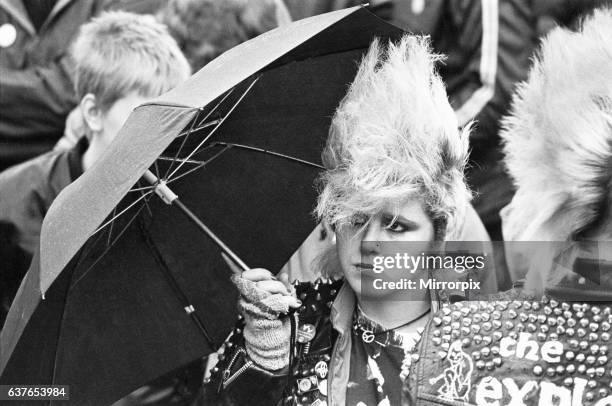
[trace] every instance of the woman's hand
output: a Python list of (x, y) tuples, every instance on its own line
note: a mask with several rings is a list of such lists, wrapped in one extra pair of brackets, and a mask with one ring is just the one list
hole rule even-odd
[(288, 318), (284, 316), (288, 313), (290, 308), (298, 308), (302, 303), (296, 298), (294, 289), (289, 283), (286, 275), (278, 280), (270, 271), (260, 268), (247, 270), (243, 272), (226, 256), (221, 254), (234, 273), (232, 279), (240, 292), (239, 309), (245, 320), (244, 336), (246, 350), (251, 359), (262, 368), (269, 370), (279, 370), (288, 365), (290, 345), (290, 326)]
[(277, 278), (268, 270), (261, 268), (254, 268), (242, 272), (240, 276), (255, 283), (255, 286), (263, 291), (273, 294), (279, 294), (283, 296), (280, 299), (290, 308), (298, 308), (302, 305), (295, 295), (295, 291), (288, 280), (288, 276), (284, 274)]

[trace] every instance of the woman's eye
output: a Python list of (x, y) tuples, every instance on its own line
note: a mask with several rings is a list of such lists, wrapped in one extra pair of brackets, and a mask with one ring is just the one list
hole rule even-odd
[(391, 231), (394, 232), (402, 232), (407, 231), (407, 228), (399, 222), (395, 221), (385, 226), (386, 229)]

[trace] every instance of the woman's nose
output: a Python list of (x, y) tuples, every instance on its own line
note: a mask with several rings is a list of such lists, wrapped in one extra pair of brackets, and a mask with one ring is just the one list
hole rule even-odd
[(379, 232), (379, 228), (373, 223), (368, 224), (362, 235), (361, 246), (361, 251), (362, 255), (376, 255), (380, 253), (381, 236)]

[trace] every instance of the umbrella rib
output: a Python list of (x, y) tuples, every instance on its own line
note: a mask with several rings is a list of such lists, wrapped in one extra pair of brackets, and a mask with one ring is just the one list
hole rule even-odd
[(93, 268), (106, 254), (115, 243), (123, 234), (132, 223), (138, 216), (144, 207), (145, 206), (141, 206), (135, 214), (117, 235), (113, 241), (105, 249), (95, 261), (71, 284), (70, 289), (74, 289), (79, 282), (90, 272)]
[[(202, 108), (198, 108), (196, 115), (193, 120), (189, 129), (187, 132), (187, 134), (183, 139), (175, 156), (175, 159), (171, 162), (166, 171), (163, 177), (164, 179), (167, 178), (168, 174), (172, 169), (174, 163), (180, 154), (184, 146), (187, 141), (189, 136), (193, 130), (194, 127), (198, 119), (200, 113), (202, 112)], [(158, 176), (159, 178), (159, 173)]]
[(149, 205), (148, 200), (149, 200), (145, 195), (144, 197), (144, 193), (141, 189), (141, 194), (143, 197), (145, 206), (146, 206), (148, 212), (150, 217), (154, 216), (153, 215), (151, 208)]
[[(112, 236), (112, 232), (114, 224), (114, 222), (110, 224), (107, 240), (107, 248), (110, 244), (110, 243)], [(116, 216), (116, 206), (113, 210), (113, 217)]]
[[(201, 122), (202, 122), (208, 119), (211, 114), (216, 111), (216, 110), (231, 94), (235, 89), (235, 87), (229, 89), (223, 97), (211, 110), (202, 120)], [(197, 131), (201, 129), (209, 127), (209, 126), (217, 124), (220, 120), (214, 120), (212, 121), (207, 123), (200, 127), (195, 128), (194, 131)], [(189, 131), (185, 131), (180, 133), (175, 137), (177, 138), (186, 135), (190, 135)]]
[(171, 183), (197, 170), (205, 166), (217, 158), (221, 155), (226, 151), (231, 148), (231, 146), (227, 146), (224, 148), (209, 159), (206, 161), (200, 162), (200, 164), (193, 168), (173, 178), (168, 180), (167, 183)]
[(120, 212), (115, 216), (114, 216), (102, 225), (91, 234), (93, 236), (119, 217), (135, 205), (141, 200), (150, 194), (154, 192), (153, 191), (152, 189), (151, 191), (144, 193), (127, 207)]
[(143, 186), (145, 187), (141, 187), (130, 189), (128, 192), (128, 193), (133, 192), (140, 192), (148, 190), (150, 190), (154, 189), (154, 186)]
[(162, 273), (183, 307), (183, 309), (190, 317), (194, 322), (212, 349), (216, 349), (217, 346), (204, 325), (204, 324), (196, 312), (194, 307), (187, 296), (183, 291), (180, 286), (163, 257), (152, 237), (142, 226), (139, 227), (149, 248), (152, 252), (156, 260), (162, 269)]
[[(228, 112), (203, 140), (199, 143), (196, 147), (185, 159), (190, 159), (198, 150), (216, 131), (224, 122), (231, 114), (234, 110), (237, 107), (259, 79), (261, 77), (257, 77), (253, 81), (240, 97), (234, 105), (230, 109)], [(170, 179), (180, 168), (184, 163), (181, 163), (169, 176)]]
[(216, 142), (212, 145), (224, 145), (230, 147), (234, 147), (253, 151), (275, 156), (308, 165), (322, 170), (326, 168), (322, 166), (309, 161), (292, 156), (260, 148), (241, 144), (221, 142)]
[[(227, 98), (233, 92), (234, 88), (231, 88), (223, 97), (202, 119), (196, 128), (194, 128), (199, 116), (203, 109), (202, 107), (198, 109), (198, 112), (195, 117), (189, 130), (180, 133), (174, 138), (178, 138), (184, 135), (186, 136), (182, 141), (180, 146), (175, 156), (174, 161), (176, 161), (182, 151), (184, 146), (192, 132), (200, 130), (219, 123), (219, 120), (214, 120), (203, 125), (201, 124), (209, 118), (211, 114), (217, 110), (217, 109)], [(167, 178), (168, 174), (171, 170), (174, 163), (172, 161), (170, 165), (163, 178)]]

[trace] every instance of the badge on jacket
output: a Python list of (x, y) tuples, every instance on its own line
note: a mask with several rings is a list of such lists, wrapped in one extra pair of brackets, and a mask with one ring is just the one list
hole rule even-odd
[(14, 44), (16, 40), (17, 36), (17, 30), (11, 23), (6, 23), (0, 26), (0, 48), (7, 48)]

